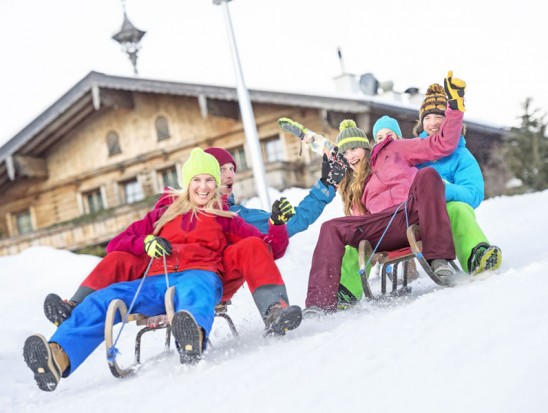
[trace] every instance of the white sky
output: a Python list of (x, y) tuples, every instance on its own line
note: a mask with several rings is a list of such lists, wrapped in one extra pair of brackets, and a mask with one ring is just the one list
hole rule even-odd
[[(346, 71), (359, 75), (371, 71), (380, 81), (393, 80), (396, 92), (415, 85), (423, 92), (430, 83), (441, 82), (449, 69), (468, 82), (467, 105), (469, 116), (502, 125), (513, 126), (522, 113), (521, 106), (526, 97), (534, 98), (533, 107), (548, 109), (548, 95), (545, 17), (542, 3), (536, 0), (500, 1), (495, 5), (475, 0), (462, 0), (456, 3), (425, 0), (345, 0), (331, 1), (305, 0), (234, 0), (229, 5), (246, 84), (250, 88), (298, 92), (334, 92), (333, 77), (342, 73), (336, 50), (341, 46)], [(132, 76), (132, 68), (127, 57), (110, 37), (122, 26), (122, 6), (119, 0), (3, 0), (0, 12), (0, 144), (12, 137), (92, 70), (118, 75)], [(236, 85), (222, 7), (213, 5), (213, 0), (127, 0), (126, 5), (129, 17), (138, 28), (147, 31), (139, 58), (140, 76), (149, 78), (231, 86)]]
[[(216, 320), (211, 337), (212, 346), (196, 367), (181, 366), (174, 351), (153, 359), (163, 348), (163, 332), (145, 334), (143, 341), (143, 359), (148, 359), (135, 377), (124, 380), (114, 379), (107, 366), (104, 345), (100, 346), (71, 377), (62, 380), (55, 392), (46, 393), (39, 390), (23, 360), (22, 347), (27, 335), (39, 332), (49, 338), (55, 329), (43, 316), (42, 303), (47, 293), (56, 292), (67, 298), (99, 259), (44, 247), (31, 248), (18, 255), (0, 258), (0, 312), (4, 321), (0, 327), (0, 412), (53, 412), (68, 413), (181, 411), (200, 412), (279, 413), (354, 411), (424, 413), (544, 413), (548, 404), (548, 327), (548, 290), (546, 238), (548, 223), (544, 209), (548, 201), (548, 190), (523, 196), (491, 198), (477, 208), (477, 216), (490, 240), (502, 248), (504, 260), (496, 274), (451, 289), (440, 289), (424, 274), (412, 284), (413, 294), (385, 306), (362, 301), (357, 308), (320, 320), (305, 320), (300, 327), (283, 338), (263, 339), (263, 326), (248, 290), (245, 286), (235, 296), (229, 311), (240, 333), (240, 339), (232, 339), (224, 322)], [(336, 199), (313, 226), (292, 238), (286, 254), (278, 263), (288, 287), (289, 297), (293, 304), (304, 305), (311, 258), (322, 220), (342, 215), (340, 197)], [(117, 347), (122, 353), (120, 360), (131, 356), (135, 332), (131, 324), (125, 330)], [(282, 193), (295, 205), (306, 195), (303, 189), (291, 189)], [(372, 291), (379, 292), (379, 277), (372, 276)]]

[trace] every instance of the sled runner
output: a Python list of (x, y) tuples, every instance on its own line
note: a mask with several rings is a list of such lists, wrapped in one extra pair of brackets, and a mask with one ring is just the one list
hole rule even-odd
[[(369, 241), (365, 240), (360, 241), (359, 248), (359, 253), (360, 273), (364, 294), (369, 299), (373, 299), (377, 298), (373, 294), (367, 277), (366, 268), (368, 260), (372, 267), (377, 263), (381, 265), (381, 292), (382, 296), (386, 296), (387, 284), (387, 278), (391, 279), (391, 296), (401, 296), (410, 293), (411, 289), (407, 284), (408, 280), (407, 273), (408, 268), (407, 264), (411, 261), (416, 258), (429, 277), (437, 284), (443, 286), (454, 286), (457, 280), (458, 276), (452, 277), (449, 279), (442, 279), (436, 275), (422, 254), (422, 242), (418, 240), (420, 236), (420, 226), (413, 224), (407, 228), (408, 247), (393, 251), (385, 251), (373, 253), (373, 250)], [(402, 287), (398, 290), (398, 270), (399, 264), (403, 264), (402, 279)], [(450, 264), (458, 274), (460, 271), (454, 261), (449, 261)]]
[[(107, 351), (107, 359), (111, 373), (117, 378), (123, 378), (134, 373), (141, 364), (141, 344), (142, 336), (147, 332), (166, 329), (165, 342), (165, 351), (170, 350), (171, 342), (170, 309), (172, 319), (173, 315), (172, 305), (173, 293), (172, 286), (166, 294), (166, 306), (167, 314), (152, 316), (147, 316), (136, 313), (127, 315), (127, 307), (122, 300), (116, 299), (110, 302), (106, 315), (105, 330), (105, 343)], [(114, 336), (113, 327), (119, 319), (124, 320), (127, 317), (126, 323), (135, 322), (137, 326), (144, 326), (138, 332), (135, 340), (134, 357), (134, 362), (128, 367), (124, 368), (116, 359), (116, 354), (111, 354), (116, 337)], [(237, 337), (238, 333), (234, 324), (231, 318), (227, 313), (228, 302), (217, 305), (215, 309), (215, 317), (223, 318), (227, 323), (233, 336)], [(167, 302), (171, 299), (171, 303)]]

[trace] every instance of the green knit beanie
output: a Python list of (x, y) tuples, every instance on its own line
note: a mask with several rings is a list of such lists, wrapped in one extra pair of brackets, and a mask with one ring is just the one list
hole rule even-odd
[(218, 162), (215, 157), (205, 152), (200, 148), (194, 148), (191, 152), (188, 160), (182, 165), (182, 178), (179, 183), (182, 188), (187, 188), (192, 178), (197, 175), (204, 174), (209, 174), (214, 178), (219, 188), (221, 184), (220, 167)]
[(368, 139), (364, 131), (358, 128), (354, 120), (347, 120), (349, 119), (341, 121), (339, 128), (340, 132), (337, 138), (337, 145), (340, 153), (344, 153), (346, 150), (359, 147), (367, 149), (370, 149), (370, 144)]

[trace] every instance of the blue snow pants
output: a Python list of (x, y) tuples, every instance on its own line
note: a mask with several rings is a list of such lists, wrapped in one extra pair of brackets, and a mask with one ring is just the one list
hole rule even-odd
[[(104, 340), (105, 319), (108, 307), (111, 301), (115, 299), (121, 299), (126, 305), (128, 310), (142, 279), (133, 281), (117, 283), (93, 293), (86, 297), (74, 310), (69, 318), (61, 324), (49, 341), (58, 343), (66, 353), (70, 362), (70, 366), (62, 376), (66, 377), (76, 370), (82, 363)], [(169, 286), (175, 286), (174, 307), (175, 311), (187, 310), (192, 314), (198, 325), (204, 329), (207, 338), (211, 330), (215, 314), (215, 307), (220, 301), (222, 294), (222, 283), (217, 274), (209, 271), (194, 269), (168, 274)], [(131, 313), (139, 313), (150, 316), (165, 314), (164, 296), (167, 289), (165, 274), (146, 277)], [(123, 321), (118, 317), (117, 322)]]

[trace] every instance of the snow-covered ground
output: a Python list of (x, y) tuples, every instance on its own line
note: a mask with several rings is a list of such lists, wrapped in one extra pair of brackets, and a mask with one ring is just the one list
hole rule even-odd
[[(211, 345), (203, 360), (195, 367), (181, 366), (174, 350), (157, 356), (163, 349), (163, 331), (144, 335), (143, 356), (147, 360), (137, 375), (126, 379), (114, 379), (107, 366), (104, 347), (100, 346), (71, 377), (62, 380), (54, 393), (39, 391), (22, 357), (23, 342), (28, 335), (39, 332), (49, 337), (55, 329), (43, 316), (42, 305), (44, 296), (51, 291), (67, 298), (99, 259), (44, 247), (28, 249), (17, 256), (0, 257), (1, 296), (0, 313), (4, 321), (0, 327), (0, 411), (11, 412), (215, 412), (323, 412), (348, 411), (425, 413), (430, 412), (545, 412), (548, 405), (548, 220), (545, 210), (548, 203), (548, 191), (523, 196), (494, 198), (484, 202), (477, 211), (477, 216), (490, 240), (502, 248), (504, 261), (497, 273), (451, 289), (438, 287), (424, 275), (412, 284), (414, 294), (387, 305), (362, 302), (354, 309), (319, 320), (305, 320), (299, 328), (282, 338), (264, 338), (258, 313), (246, 287), (238, 292), (229, 311), (239, 330), (240, 338), (231, 338), (224, 320), (216, 321), (211, 337)], [(306, 232), (292, 237), (286, 257), (278, 261), (287, 284), (292, 304), (304, 305), (309, 267), (320, 226), (318, 221)], [(127, 326), (118, 346), (125, 357), (131, 357), (135, 327)], [(326, 210), (319, 221), (342, 215), (341, 202), (338, 198)], [(307, 192), (291, 188), (282, 194), (296, 204)], [(378, 292), (378, 278), (371, 281)]]

